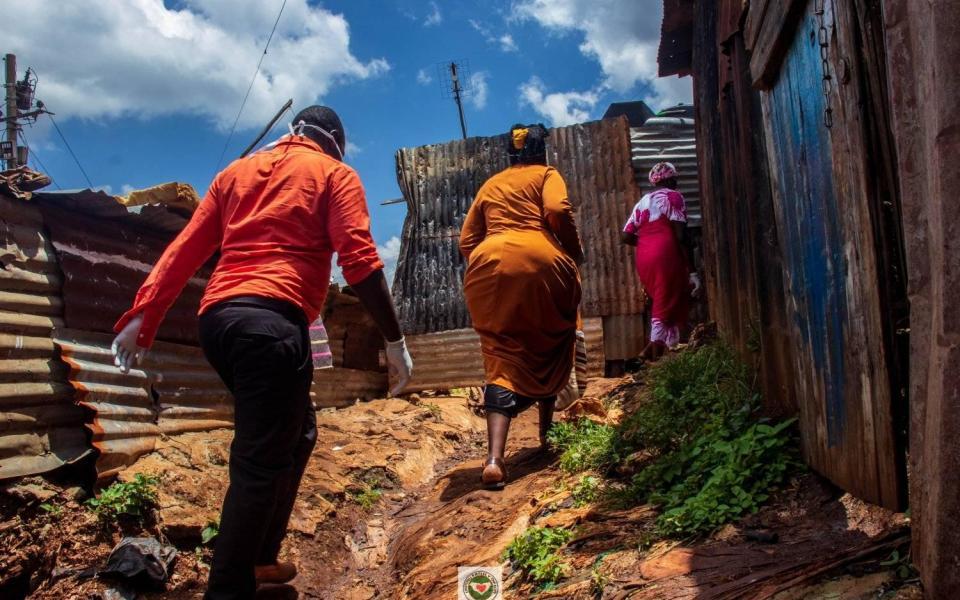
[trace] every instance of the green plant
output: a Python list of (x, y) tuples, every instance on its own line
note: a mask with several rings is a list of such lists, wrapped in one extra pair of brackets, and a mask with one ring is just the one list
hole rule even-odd
[(86, 505), (91, 508), (100, 520), (105, 523), (115, 522), (122, 516), (132, 517), (141, 522), (147, 517), (152, 509), (157, 505), (158, 499), (156, 487), (158, 483), (158, 478), (137, 473), (131, 482), (116, 482), (103, 490), (99, 496), (86, 501)]
[(219, 532), (219, 523), (216, 521), (209, 521), (205, 527), (201, 532), (201, 540), (202, 544), (207, 545), (214, 539), (216, 538)]
[(437, 404), (431, 403), (424, 403), (422, 406), (428, 411), (431, 417), (435, 420), (439, 420), (442, 414), (441, 408)]
[(899, 550), (894, 550), (888, 558), (888, 559), (879, 563), (882, 566), (890, 568), (895, 572), (897, 578), (901, 580), (911, 579), (917, 575), (917, 571), (911, 562), (909, 551), (902, 555)]
[(548, 443), (560, 453), (560, 467), (567, 472), (578, 472), (588, 470), (605, 470), (615, 459), (612, 445), (616, 431), (613, 426), (598, 424), (585, 418), (576, 423), (559, 422), (553, 425), (547, 435)]
[(58, 518), (62, 516), (63, 510), (62, 506), (50, 503), (41, 503), (39, 506), (40, 509), (49, 514), (53, 517)]
[(648, 379), (651, 398), (621, 425), (613, 442), (613, 456), (625, 456), (639, 448), (645, 448), (654, 457), (620, 494), (620, 499), (630, 502), (651, 502), (663, 510), (657, 521), (657, 534), (676, 537), (705, 533), (748, 512), (755, 511), (767, 499), (769, 490), (782, 482), (797, 463), (790, 431), (793, 419), (774, 425), (754, 420), (760, 397), (751, 388), (748, 368), (724, 344), (714, 344), (664, 360), (650, 368)]
[(509, 561), (514, 568), (521, 573), (524, 580), (532, 582), (542, 588), (552, 587), (564, 577), (569, 567), (562, 559), (559, 550), (573, 537), (573, 531), (564, 528), (532, 527), (512, 540), (504, 553), (504, 559)]
[(365, 486), (358, 490), (350, 492), (350, 497), (365, 510), (369, 510), (375, 506), (382, 496), (382, 490), (368, 486)]
[(581, 507), (591, 503), (599, 497), (601, 489), (601, 482), (599, 478), (594, 476), (587, 475), (581, 477), (577, 484), (572, 489), (571, 494), (575, 507)]

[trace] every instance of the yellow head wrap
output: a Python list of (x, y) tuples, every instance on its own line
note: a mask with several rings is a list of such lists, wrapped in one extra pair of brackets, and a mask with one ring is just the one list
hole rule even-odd
[(526, 139), (528, 134), (528, 128), (520, 128), (512, 130), (512, 139), (513, 147), (517, 150), (522, 150), (525, 144)]

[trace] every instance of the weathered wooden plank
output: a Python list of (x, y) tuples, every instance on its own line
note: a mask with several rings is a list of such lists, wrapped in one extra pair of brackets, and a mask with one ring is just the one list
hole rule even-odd
[(787, 51), (790, 47), (796, 27), (803, 15), (807, 0), (776, 0), (767, 3), (762, 20), (756, 33), (756, 38), (752, 44), (752, 53), (750, 67), (754, 85), (762, 89), (768, 89), (773, 85)]
[[(762, 95), (769, 154), (775, 160), (773, 174), (778, 227), (784, 246), (788, 297), (796, 325), (793, 335), (798, 350), (796, 363), (803, 451), (809, 463), (844, 489), (870, 501), (895, 509), (901, 506), (896, 447), (891, 418), (890, 372), (885, 356), (882, 313), (877, 287), (883, 285), (878, 272), (865, 164), (872, 159), (863, 139), (864, 126), (860, 115), (859, 80), (848, 89), (825, 98), (821, 87), (809, 85), (823, 77), (818, 40), (819, 21), (810, 5), (790, 45), (774, 87)], [(857, 55), (851, 39), (858, 30), (854, 13), (844, 13), (839, 29), (846, 57)], [(833, 129), (826, 128), (823, 117), (828, 106), (833, 106)], [(850, 77), (861, 77), (858, 69)], [(832, 14), (823, 17), (831, 24)]]

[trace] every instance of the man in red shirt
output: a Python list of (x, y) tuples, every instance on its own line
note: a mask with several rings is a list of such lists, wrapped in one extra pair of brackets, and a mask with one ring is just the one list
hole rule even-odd
[(328, 107), (312, 106), (300, 112), (291, 123), (291, 133), (269, 148), (234, 162), (216, 176), (187, 226), (167, 248), (137, 294), (132, 308), (115, 324), (118, 335), (113, 345), (116, 364), (125, 371), (135, 366), (152, 343), (164, 315), (197, 269), (219, 249), (220, 257), (200, 305), (199, 335), (205, 355), (235, 398), (235, 433), (230, 456), (230, 482), (225, 496), (206, 597), (210, 600), (253, 598), (257, 583), (290, 581), (296, 574), (294, 566), (277, 560), (302, 475), (317, 438), (315, 415), (309, 396), (313, 372), (308, 326), (320, 315), (328, 287), (333, 252), (344, 276), (385, 337), (388, 368), (398, 380), (391, 393), (398, 393), (408, 382), (412, 367), (372, 236), (364, 192), (357, 173), (342, 162), (345, 138), (339, 117)]

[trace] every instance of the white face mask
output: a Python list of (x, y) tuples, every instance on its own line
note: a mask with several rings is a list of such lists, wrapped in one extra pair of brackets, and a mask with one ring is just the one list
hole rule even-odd
[[(322, 128), (314, 125), (305, 123), (302, 119), (295, 127), (293, 124), (287, 124), (291, 135), (303, 137), (303, 132), (304, 128), (311, 128), (317, 131), (331, 141), (336, 149), (340, 160), (343, 160), (344, 156), (334, 136), (329, 132)], [(335, 132), (337, 130), (331, 130)]]

